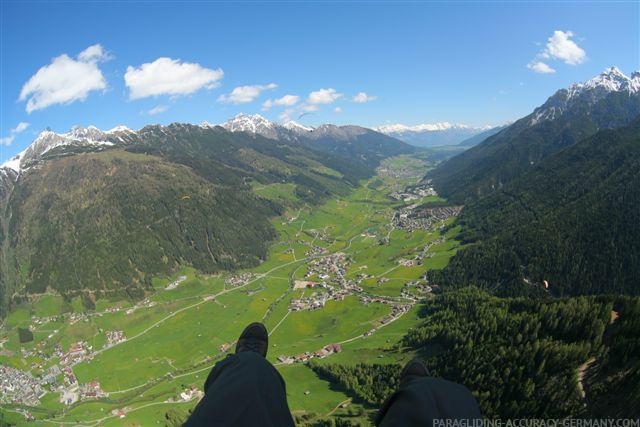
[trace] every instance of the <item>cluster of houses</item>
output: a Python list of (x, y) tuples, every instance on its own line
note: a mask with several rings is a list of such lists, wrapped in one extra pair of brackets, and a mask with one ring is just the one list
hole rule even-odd
[(381, 166), (376, 169), (378, 175), (383, 177), (402, 178), (412, 178), (416, 177), (421, 176), (422, 173), (416, 173), (415, 169), (409, 166), (403, 167), (397, 167)]
[[(340, 301), (350, 294), (362, 292), (362, 288), (356, 282), (345, 277), (348, 264), (350, 260), (345, 254), (341, 252), (336, 253), (315, 259), (308, 264), (308, 270), (304, 277), (306, 280), (297, 280), (294, 284), (294, 289), (307, 288), (315, 288), (319, 290), (308, 297), (303, 297), (291, 300), (289, 309), (292, 311), (309, 310), (315, 310), (324, 307), (327, 301), (332, 300)], [(309, 280), (311, 278), (319, 280)]]
[(284, 355), (278, 356), (277, 360), (281, 363), (286, 364), (300, 363), (304, 363), (313, 358), (317, 358), (321, 359), (342, 351), (342, 346), (339, 344), (329, 344), (321, 349), (314, 352), (307, 352), (303, 353), (293, 356), (288, 356)]
[(405, 313), (411, 308), (413, 304), (400, 304), (398, 305), (393, 305), (391, 313), (380, 320), (381, 325), (385, 325), (392, 322), (401, 316)]
[(102, 390), (99, 382), (95, 381), (92, 381), (87, 383), (79, 385), (80, 400), (95, 399), (99, 398), (108, 397), (108, 393)]
[(430, 229), (434, 223), (445, 220), (460, 213), (462, 206), (451, 206), (416, 209), (419, 206), (414, 204), (401, 209), (394, 213), (390, 223), (396, 228), (405, 230), (411, 232), (424, 229)]
[(63, 352), (60, 346), (56, 345), (53, 356), (55, 357), (59, 357), (59, 361), (60, 365), (65, 366), (72, 366), (85, 360), (90, 360), (92, 357), (92, 346), (89, 346), (87, 342), (80, 341), (70, 345), (68, 352)]
[(326, 253), (326, 249), (322, 247), (314, 245), (309, 249), (309, 250), (305, 252), (305, 256), (310, 257), (322, 255), (324, 253)]
[(431, 196), (437, 196), (436, 192), (430, 184), (418, 184), (418, 185), (407, 187), (402, 191), (390, 193), (388, 196), (396, 200), (400, 200), (406, 202), (423, 199), (421, 198)]
[(0, 403), (5, 404), (20, 404), (30, 406), (36, 406), (40, 405), (40, 399), (47, 393), (41, 384), (41, 380), (37, 379), (29, 372), (24, 371), (6, 366), (0, 365)]
[(410, 258), (402, 258), (398, 260), (398, 264), (402, 266), (422, 266), (424, 258), (429, 258), (433, 257), (434, 253), (428, 251), (434, 246), (441, 243), (444, 243), (445, 239), (444, 237), (440, 237), (426, 245), (422, 250)]
[(83, 384), (79, 384), (75, 375), (70, 367), (64, 367), (62, 370), (64, 380), (64, 384), (59, 385), (56, 390), (60, 395), (60, 402), (66, 405), (70, 405), (78, 401), (108, 397), (108, 393), (102, 390), (99, 381), (93, 381)]
[(314, 229), (309, 229), (305, 231), (315, 238), (316, 239), (327, 242), (331, 241), (331, 240), (328, 234), (324, 231), (322, 231)]
[(203, 397), (204, 393), (198, 389), (197, 385), (192, 385), (192, 386), (184, 390), (176, 397), (171, 397), (164, 402), (168, 403), (181, 402), (187, 402), (195, 399), (198, 400)]
[(116, 416), (121, 419), (125, 418), (126, 416), (126, 414), (130, 408), (127, 407), (123, 408), (114, 409), (111, 411), (111, 415)]
[(433, 292), (433, 287), (423, 281), (413, 281), (405, 284), (401, 291), (401, 296), (409, 299), (413, 299), (417, 296), (422, 297)]
[(106, 342), (104, 346), (104, 348), (108, 348), (113, 346), (121, 342), (126, 341), (126, 337), (124, 333), (124, 331), (119, 330), (115, 330), (113, 331), (106, 331)]
[(250, 273), (240, 273), (242, 274), (234, 275), (229, 277), (225, 280), (225, 284), (231, 287), (237, 287), (246, 285), (248, 282), (256, 277), (256, 274)]

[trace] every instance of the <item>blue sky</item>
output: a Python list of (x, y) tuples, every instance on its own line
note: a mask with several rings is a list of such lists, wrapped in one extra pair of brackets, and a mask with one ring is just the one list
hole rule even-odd
[[(310, 126), (322, 123), (355, 124), (371, 127), (392, 123), (415, 124), (443, 122), (462, 123), (476, 126), (501, 124), (526, 115), (559, 88), (589, 79), (613, 64), (627, 74), (640, 68), (640, 2), (248, 2), (132, 2), (118, 1), (83, 2), (1, 1), (1, 26), (0, 163), (24, 149), (45, 126), (62, 133), (75, 125), (94, 125), (105, 130), (121, 124), (137, 129), (149, 123), (202, 122), (220, 123), (238, 113), (259, 113), (272, 120), (295, 119), (307, 112), (299, 121)], [(271, 100), (271, 107), (265, 111), (265, 101)]]

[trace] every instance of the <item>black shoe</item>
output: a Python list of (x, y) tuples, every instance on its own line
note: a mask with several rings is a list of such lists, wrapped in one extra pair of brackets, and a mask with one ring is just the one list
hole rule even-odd
[(408, 362), (404, 367), (401, 372), (400, 377), (400, 385), (403, 385), (412, 380), (416, 378), (429, 376), (429, 371), (425, 364), (420, 360), (416, 358)]
[(235, 353), (238, 353), (248, 351), (253, 351), (265, 357), (268, 349), (268, 333), (266, 328), (262, 323), (254, 322), (247, 326), (241, 334), (237, 342)]

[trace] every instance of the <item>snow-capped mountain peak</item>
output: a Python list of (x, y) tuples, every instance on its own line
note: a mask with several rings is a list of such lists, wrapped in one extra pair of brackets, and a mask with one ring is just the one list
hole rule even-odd
[(543, 121), (552, 120), (562, 115), (567, 110), (577, 103), (585, 102), (592, 105), (615, 92), (626, 92), (630, 96), (640, 94), (640, 71), (633, 72), (630, 77), (626, 76), (621, 70), (616, 67), (610, 67), (597, 76), (583, 83), (576, 83), (565, 89), (560, 90), (546, 101), (542, 106), (534, 110), (534, 114), (530, 121), (530, 125), (535, 125)]
[(294, 121), (288, 121), (282, 125), (283, 128), (296, 132), (310, 132), (314, 130), (314, 128), (312, 127), (308, 127)]
[(110, 140), (110, 136), (115, 135), (117, 139), (122, 139), (118, 134), (124, 132), (134, 132), (123, 126), (119, 126), (107, 132), (104, 132), (94, 126), (91, 125), (85, 128), (81, 126), (75, 126), (67, 132), (59, 134), (47, 128), (38, 135), (27, 149), (10, 159), (1, 166), (11, 169), (19, 173), (24, 169), (39, 161), (46, 153), (56, 148), (65, 146), (74, 147), (86, 147), (111, 146), (115, 144)]
[(589, 89), (602, 88), (610, 92), (615, 91), (619, 91), (625, 89), (631, 79), (615, 67), (611, 67), (599, 75), (589, 80), (583, 85), (583, 89)]
[(374, 129), (377, 131), (396, 138), (416, 146), (426, 146), (455, 145), (475, 135), (492, 128), (492, 126), (475, 127), (464, 124), (457, 124), (444, 121), (446, 122), (426, 123), (414, 125), (396, 124), (391, 124), (380, 126)]
[(267, 129), (274, 129), (275, 124), (258, 114), (248, 115), (241, 113), (222, 124), (221, 126), (232, 132), (239, 132), (260, 133), (260, 131)]
[(130, 132), (134, 132), (134, 131), (126, 126), (122, 125), (119, 125), (105, 132), (105, 133), (109, 134), (121, 132), (125, 132), (129, 133)]

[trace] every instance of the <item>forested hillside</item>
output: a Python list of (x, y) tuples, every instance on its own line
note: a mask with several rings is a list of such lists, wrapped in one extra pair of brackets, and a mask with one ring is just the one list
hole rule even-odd
[[(582, 86), (560, 90), (544, 104), (529, 115), (519, 120), (504, 130), (446, 162), (428, 174), (439, 194), (456, 203), (467, 203), (499, 190), (512, 181), (546, 163), (551, 156), (577, 143), (603, 129), (612, 129), (627, 125), (640, 114), (640, 93), (622, 89), (631, 81), (617, 70), (606, 72)], [(604, 85), (611, 83), (623, 85), (619, 91), (604, 90)]]
[(520, 178), (490, 195), (467, 206), (459, 219), (463, 231), (460, 237), (463, 242), (474, 244), (458, 252), (444, 270), (429, 272), (429, 279), (436, 284), (457, 287), (474, 284), (503, 295), (516, 295), (541, 291), (543, 282), (547, 281), (552, 295), (568, 295), (610, 293), (640, 294), (640, 207), (640, 118), (626, 128), (603, 131), (559, 153)]
[[(628, 297), (586, 297), (558, 299), (497, 298), (476, 288), (467, 288), (445, 293), (428, 302), (423, 311), (423, 322), (408, 332), (403, 341), (404, 351), (414, 351), (425, 360), (432, 375), (466, 385), (478, 399), (483, 415), (490, 418), (556, 418), (589, 416), (606, 417), (635, 417), (640, 403), (639, 373), (640, 367), (640, 349), (637, 328), (640, 317), (640, 300)], [(312, 365), (319, 375), (375, 409), (397, 386), (400, 365), (357, 364), (353, 365)]]
[(2, 270), (0, 274), (5, 300), (18, 291), (18, 300), (23, 290), (36, 294), (52, 289), (64, 293), (97, 290), (135, 297), (142, 296), (153, 275), (169, 273), (184, 264), (205, 272), (253, 266), (265, 259), (267, 248), (276, 235), (268, 219), (282, 212), (283, 206), (253, 194), (251, 185), (287, 184), (292, 186), (296, 203), (316, 205), (332, 195), (346, 195), (359, 180), (374, 173), (375, 162), (342, 157), (312, 150), (294, 141), (276, 141), (256, 135), (229, 132), (222, 128), (175, 124), (168, 126), (149, 126), (139, 131), (108, 136), (118, 143), (111, 148), (97, 152), (90, 146), (60, 145), (49, 150), (29, 169), (1, 186), (7, 191), (2, 202)]

